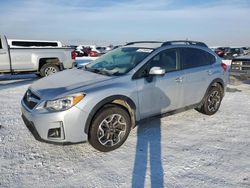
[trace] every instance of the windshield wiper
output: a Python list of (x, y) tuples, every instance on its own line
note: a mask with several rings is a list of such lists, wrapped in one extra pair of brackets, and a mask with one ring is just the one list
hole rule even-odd
[(108, 72), (109, 71), (102, 70), (95, 68), (90, 68), (86, 66), (85, 65), (85, 70), (96, 73), (109, 76), (113, 75)]

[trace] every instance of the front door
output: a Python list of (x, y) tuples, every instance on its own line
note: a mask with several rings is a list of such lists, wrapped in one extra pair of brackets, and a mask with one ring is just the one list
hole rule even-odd
[[(138, 96), (140, 115), (141, 119), (145, 118), (150, 116), (157, 115), (176, 109), (180, 107), (181, 102), (180, 98), (182, 90), (182, 82), (181, 77), (183, 72), (179, 70), (178, 55), (178, 51), (174, 49), (168, 49), (161, 52), (154, 57), (139, 70), (136, 74), (136, 79), (138, 91)], [(166, 74), (162, 76), (152, 76), (148, 75), (149, 70), (153, 67), (160, 67), (166, 71)]]

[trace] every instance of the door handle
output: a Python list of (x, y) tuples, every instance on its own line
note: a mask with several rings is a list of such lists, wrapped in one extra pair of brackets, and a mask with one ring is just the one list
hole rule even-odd
[(7, 52), (0, 52), (0, 56), (1, 55), (7, 54)]
[(174, 80), (179, 83), (183, 81), (183, 78), (181, 77), (179, 77)]
[(208, 75), (212, 75), (213, 73), (213, 71), (211, 70), (209, 70), (207, 71)]

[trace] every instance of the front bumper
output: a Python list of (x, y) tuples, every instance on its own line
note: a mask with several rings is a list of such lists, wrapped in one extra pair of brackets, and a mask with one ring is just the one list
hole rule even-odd
[[(21, 109), (22, 113), (22, 118), (25, 124), (34, 137), (39, 141), (48, 143), (61, 144), (73, 144), (87, 141), (88, 135), (84, 131), (86, 120), (88, 116), (85, 112), (81, 110), (76, 107), (73, 107), (65, 111), (59, 112), (54, 112), (40, 113), (35, 110), (29, 110), (22, 101), (22, 105)], [(60, 131), (57, 137), (51, 137), (50, 131), (55, 129)]]

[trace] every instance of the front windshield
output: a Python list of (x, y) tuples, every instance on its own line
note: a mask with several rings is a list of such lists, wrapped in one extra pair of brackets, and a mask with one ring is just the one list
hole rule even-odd
[(120, 48), (113, 50), (102, 56), (96, 60), (85, 66), (85, 69), (93, 72), (100, 73), (105, 73), (108, 75), (122, 75), (127, 73), (132, 69), (146, 57), (154, 50), (152, 49), (141, 48), (131, 47), (122, 47), (124, 48)]

